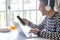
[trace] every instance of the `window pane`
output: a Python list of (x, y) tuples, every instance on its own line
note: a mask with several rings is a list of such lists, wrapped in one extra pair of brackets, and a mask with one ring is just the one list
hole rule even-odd
[(39, 0), (37, 0), (37, 9), (39, 9)]
[(24, 11), (24, 18), (25, 18), (31, 21), (31, 11)]
[(6, 0), (0, 0), (0, 11), (5, 11), (6, 9)]
[(6, 0), (0, 0), (0, 27), (6, 27)]
[[(18, 21), (16, 22), (20, 23), (21, 22), (17, 19), (17, 15), (19, 15), (22, 19), (23, 17), (23, 11), (11, 11), (11, 14), (12, 20)], [(10, 22), (10, 24), (11, 24), (11, 23)]]
[(11, 4), (10, 7), (11, 5), (11, 10), (22, 10), (22, 0), (11, 0)]
[[(24, 10), (22, 9), (27, 10), (36, 10), (38, 8), (39, 8), (39, 1), (37, 0), (38, 1), (34, 0), (11, 0), (11, 4), (10, 7), (11, 5), (11, 10)], [(36, 7), (37, 7), (37, 8), (36, 8)]]
[(18, 14), (22, 19), (23, 17), (23, 12), (21, 11), (11, 11), (11, 14), (12, 20), (15, 20), (17, 17)]
[(23, 0), (18, 0), (18, 6), (19, 10), (23, 10)]
[(6, 27), (6, 12), (0, 12), (0, 27)]
[(18, 3), (17, 5), (18, 1), (19, 0), (11, 0), (11, 10), (18, 10)]
[(36, 11), (31, 11), (31, 20), (35, 25), (36, 23)]
[[(36, 9), (36, 0), (30, 0), (27, 3), (26, 2), (24, 3), (24, 10)], [(25, 0), (26, 1), (26, 0)]]
[[(22, 17), (22, 18), (24, 17), (25, 18), (33, 22), (35, 24), (39, 23), (39, 22), (42, 18), (41, 12), (39, 10), (36, 10), (36, 9), (39, 9), (39, 0), (11, 0), (11, 4), (12, 6), (11, 6), (12, 8), (11, 9), (12, 9), (11, 12), (12, 13), (12, 18), (14, 16), (15, 19), (16, 15), (19, 15), (20, 17)], [(14, 7), (12, 7), (13, 5), (15, 5)], [(18, 6), (17, 6), (18, 5)], [(16, 8), (15, 8), (16, 7)], [(13, 10), (13, 11), (12, 11)]]

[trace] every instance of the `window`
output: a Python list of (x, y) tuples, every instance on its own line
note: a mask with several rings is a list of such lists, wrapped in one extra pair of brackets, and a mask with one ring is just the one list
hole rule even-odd
[[(11, 24), (10, 21), (16, 18), (17, 14), (18, 15), (22, 18), (26, 18), (27, 19), (35, 24), (41, 23), (38, 21), (42, 21), (39, 19), (43, 19), (42, 18), (41, 12), (37, 9), (39, 9), (39, 0), (0, 0), (0, 25), (1, 27), (8, 26)], [(9, 8), (10, 8), (10, 9), (9, 10)]]
[(0, 0), (0, 27), (2, 27), (6, 26), (6, 0)]
[[(33, 23), (35, 24), (39, 24), (41, 21), (42, 17), (41, 12), (37, 9), (39, 9), (39, 0), (9, 0), (11, 1), (10, 8), (11, 6), (10, 12), (12, 21), (13, 20), (15, 20), (13, 19), (18, 20), (14, 18), (16, 18), (17, 14), (18, 15), (22, 18), (26, 18), (27, 19)], [(22, 25), (19, 26), (22, 27), (23, 30), (27, 33), (27, 32), (29, 29), (28, 28), (30, 27), (25, 27)], [(20, 23), (20, 22), (19, 21), (19, 23)]]
[[(14, 19), (16, 17), (16, 15), (20, 15), (22, 18), (25, 18), (31, 21), (31, 22), (33, 22), (34, 24), (38, 24), (41, 18), (42, 17), (41, 12), (40, 13), (38, 9), (39, 9), (39, 0), (11, 0), (11, 15), (13, 18), (12, 19)], [(40, 15), (39, 15), (40, 14)], [(39, 17), (40, 16), (40, 17)]]

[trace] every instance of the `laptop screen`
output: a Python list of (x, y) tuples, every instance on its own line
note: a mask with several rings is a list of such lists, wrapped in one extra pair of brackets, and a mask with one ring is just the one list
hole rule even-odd
[(28, 26), (18, 25), (20, 24), (14, 21), (13, 22), (13, 23), (16, 27), (18, 32), (26, 37), (31, 37), (31, 34), (29, 33), (31, 29), (32, 28), (29, 28)]

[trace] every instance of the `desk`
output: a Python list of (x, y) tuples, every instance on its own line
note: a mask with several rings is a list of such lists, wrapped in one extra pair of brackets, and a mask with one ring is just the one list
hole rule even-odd
[[(21, 26), (16, 22), (13, 21), (13, 23), (16, 26), (17, 30), (11, 31), (9, 33), (0, 33), (0, 40), (49, 40), (49, 39), (43, 39), (43, 38), (27, 38), (23, 35), (22, 30), (19, 28)], [(23, 28), (25, 29), (22, 25)], [(25, 33), (27, 33), (26, 31)], [(17, 30), (19, 30), (17, 31)], [(18, 32), (19, 31), (19, 32)], [(27, 34), (28, 35), (28, 34)]]
[(32, 38), (28, 39), (25, 40), (49, 40), (49, 39), (37, 38)]
[(28, 38), (28, 39), (22, 35), (17, 32), (19, 31), (15, 30), (13, 31), (12, 31), (8, 33), (0, 33), (0, 40), (47, 40), (49, 39), (37, 38)]
[(8, 33), (0, 33), (0, 40), (15, 40), (17, 36), (18, 33), (16, 29), (15, 31), (12, 31)]

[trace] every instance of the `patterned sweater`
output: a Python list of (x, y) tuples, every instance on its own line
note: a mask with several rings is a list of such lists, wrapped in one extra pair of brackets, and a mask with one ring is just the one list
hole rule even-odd
[[(28, 26), (32, 28), (36, 28), (36, 27), (41, 30), (37, 34), (39, 37), (43, 37), (43, 38), (58, 39), (60, 37), (60, 13), (57, 12), (55, 12), (55, 14), (51, 18), (47, 18), (46, 16), (42, 23), (38, 25), (36, 25), (31, 22), (29, 22)], [(48, 34), (49, 34), (49, 37)], [(47, 36), (48, 36), (48, 37)], [(58, 36), (58, 37), (57, 37)], [(57, 37), (57, 38), (56, 37)]]

